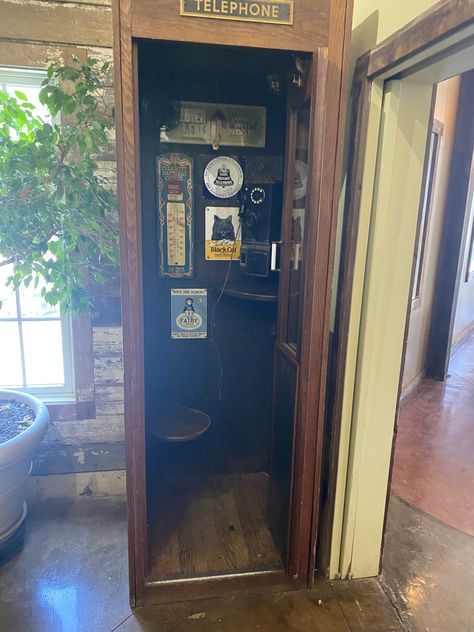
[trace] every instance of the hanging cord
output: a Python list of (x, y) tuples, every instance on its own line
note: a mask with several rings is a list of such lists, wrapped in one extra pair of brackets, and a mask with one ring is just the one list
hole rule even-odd
[(232, 263), (234, 260), (233, 256), (235, 251), (235, 247), (240, 235), (242, 220), (242, 206), (238, 216), (240, 220), (237, 231), (235, 236), (231, 253), (231, 257), (229, 261), (226, 274), (222, 288), (213, 306), (210, 323), (211, 333), (210, 341), (215, 349), (217, 358), (218, 370), (219, 373), (217, 382), (218, 398), (221, 402), (223, 399), (223, 388), (224, 370), (222, 365), (220, 349), (214, 339), (215, 315), (217, 306), (221, 300), (227, 286), (230, 274)]

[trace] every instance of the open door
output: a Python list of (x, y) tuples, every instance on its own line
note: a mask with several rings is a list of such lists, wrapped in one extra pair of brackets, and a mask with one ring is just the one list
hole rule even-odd
[[(301, 510), (303, 497), (310, 498), (311, 512), (313, 508), (315, 470), (310, 467), (306, 473), (310, 476), (305, 480), (297, 461), (316, 440), (317, 427), (305, 413), (305, 400), (308, 392), (307, 385), (300, 383), (300, 371), (302, 360), (312, 327), (312, 319), (320, 317), (311, 308), (312, 292), (305, 289), (313, 283), (306, 271), (311, 268), (307, 258), (315, 248), (319, 195), (320, 151), (315, 140), (322, 135), (322, 118), (317, 103), (322, 97), (318, 90), (322, 90), (326, 68), (325, 59), (315, 56), (308, 63), (306, 85), (294, 88), (288, 97), (283, 219), (282, 226), (281, 274), (279, 287), (277, 336), (275, 350), (272, 451), (270, 470), (269, 517), (272, 533), (290, 577), (312, 576), (315, 542), (311, 541), (314, 530), (304, 532)], [(301, 568), (307, 560), (307, 569)]]

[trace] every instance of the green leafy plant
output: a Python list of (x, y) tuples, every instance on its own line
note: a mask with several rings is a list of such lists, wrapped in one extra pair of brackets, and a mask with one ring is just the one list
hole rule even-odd
[(45, 301), (52, 305), (60, 304), (63, 310), (76, 314), (91, 311), (92, 298), (89, 289), (90, 281), (100, 284), (105, 281), (104, 264), (118, 265), (118, 233), (116, 223), (116, 198), (108, 178), (99, 174), (97, 160), (100, 155), (110, 151), (110, 133), (114, 126), (113, 111), (103, 98), (108, 80), (109, 66), (89, 58), (84, 64), (74, 57), (72, 65), (50, 65), (40, 91), (40, 101), (49, 110), (51, 121), (41, 120), (24, 93), (17, 91), (14, 97), (0, 90), (0, 265), (13, 264), (13, 272), (6, 283), (15, 288), (41, 284), (41, 291)]

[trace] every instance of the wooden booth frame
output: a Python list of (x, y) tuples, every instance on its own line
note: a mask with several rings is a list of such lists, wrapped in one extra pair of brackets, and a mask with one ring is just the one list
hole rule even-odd
[[(132, 605), (196, 598), (249, 588), (310, 586), (313, 582), (320, 497), (323, 422), (325, 403), (332, 276), (338, 201), (340, 187), (346, 95), (347, 55), (352, 13), (352, 0), (296, 0), (294, 8), (294, 26), (256, 24), (180, 17), (179, 0), (115, 0), (113, 5), (115, 83), (117, 120), (117, 152), (120, 219), (124, 353), (125, 435), (127, 478), (130, 592)], [(154, 582), (146, 582), (147, 538), (145, 449), (144, 376), (144, 340), (141, 241), (139, 132), (138, 126), (137, 45), (138, 38), (265, 48), (274, 48), (277, 41), (279, 49), (305, 52), (313, 55), (313, 78), (308, 82), (313, 88), (311, 116), (309, 161), (312, 165), (312, 183), (308, 192), (308, 206), (311, 210), (307, 234), (312, 247), (307, 249), (303, 281), (305, 301), (300, 326), (301, 352), (298, 358), (280, 342), (280, 350), (290, 363), (298, 361), (299, 369), (295, 420), (294, 463), (291, 506), (288, 573), (276, 571)], [(290, 133), (286, 143), (294, 143)]]

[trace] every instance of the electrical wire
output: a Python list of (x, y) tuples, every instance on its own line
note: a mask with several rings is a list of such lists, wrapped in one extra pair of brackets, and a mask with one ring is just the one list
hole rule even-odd
[(219, 401), (223, 401), (223, 389), (224, 371), (221, 359), (221, 354), (218, 346), (214, 338), (215, 318), (216, 309), (222, 298), (226, 289), (230, 275), (232, 263), (234, 260), (233, 256), (235, 251), (235, 247), (240, 235), (242, 222), (241, 213), (239, 211), (239, 217), (240, 221), (238, 227), (234, 240), (230, 258), (224, 282), (220, 292), (213, 306), (210, 322), (211, 335), (210, 340), (211, 343), (215, 349), (217, 358), (218, 372), (217, 388)]

